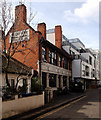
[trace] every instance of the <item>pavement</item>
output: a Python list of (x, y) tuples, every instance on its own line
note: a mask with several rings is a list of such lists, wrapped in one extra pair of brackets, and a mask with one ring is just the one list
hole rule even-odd
[(85, 96), (73, 101), (58, 108), (44, 114), (38, 117), (34, 120), (101, 120), (101, 110), (100, 101), (101, 93), (101, 89), (90, 89), (86, 92), (86, 96)]
[(65, 95), (61, 95), (54, 97), (54, 98), (50, 103), (46, 104), (43, 106), (39, 108), (31, 110), (27, 112), (21, 113), (23, 114), (16, 115), (6, 119), (2, 119), (5, 120), (33, 120), (39, 116), (44, 114), (50, 111), (60, 107), (75, 100), (80, 98), (84, 96), (85, 96), (86, 92), (82, 93), (83, 92), (79, 93), (79, 92), (74, 93), (76, 92), (71, 92)]

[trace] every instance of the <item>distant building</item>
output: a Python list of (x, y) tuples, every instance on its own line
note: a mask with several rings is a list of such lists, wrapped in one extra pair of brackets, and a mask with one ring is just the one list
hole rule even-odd
[[(90, 50), (92, 49), (87, 49), (83, 43), (77, 38), (73, 39), (67, 39), (62, 33), (62, 49), (64, 49), (67, 53), (71, 55), (73, 59), (72, 62), (72, 81), (75, 82), (80, 82), (84, 85), (82, 85), (82, 89), (85, 89), (91, 87), (91, 85), (95, 83), (95, 80), (99, 80), (99, 64), (98, 53), (97, 53), (93, 51)], [(55, 41), (55, 29), (51, 29), (47, 30), (47, 37), (51, 43), (52, 41), (55, 45), (56, 44)]]

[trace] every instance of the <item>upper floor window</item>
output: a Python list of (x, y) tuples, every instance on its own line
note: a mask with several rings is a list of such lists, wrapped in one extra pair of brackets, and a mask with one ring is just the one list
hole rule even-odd
[(52, 51), (49, 51), (49, 63), (55, 65), (57, 65), (56, 53)]
[(46, 61), (46, 48), (42, 47), (42, 60), (45, 61)]
[(89, 68), (88, 66), (85, 66), (86, 76), (89, 76), (89, 71), (90, 73)]
[(62, 65), (61, 61), (62, 63), (62, 59), (59, 55), (59, 67), (63, 66)]
[(89, 62), (91, 66), (92, 64), (92, 58), (93, 57), (89, 56)]
[(52, 53), (53, 52), (49, 51), (49, 63), (52, 64)]
[(63, 68), (67, 69), (67, 61), (64, 57), (63, 60)]
[(56, 58), (56, 53), (54, 52), (52, 52), (52, 56), (53, 64), (56, 65), (57, 65), (57, 58), (56, 60), (57, 56)]

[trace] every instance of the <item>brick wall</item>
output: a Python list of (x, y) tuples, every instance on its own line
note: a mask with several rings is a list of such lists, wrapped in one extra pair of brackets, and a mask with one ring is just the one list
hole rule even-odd
[(55, 45), (59, 48), (61, 49), (62, 45), (62, 29), (60, 25), (56, 26), (55, 27)]
[(38, 24), (37, 30), (41, 32), (43, 37), (44, 37), (45, 41), (46, 39), (46, 24), (45, 23), (42, 23)]
[(21, 6), (17, 6), (15, 10), (15, 15), (18, 14), (19, 12), (19, 16), (17, 20), (16, 15), (15, 18), (16, 18), (15, 21), (15, 25), (13, 25), (7, 35), (6, 39), (6, 43), (7, 49), (8, 49), (10, 45), (9, 42), (9, 37), (10, 39), (9, 33), (13, 33), (17, 31), (20, 31), (29, 29), (29, 40), (18, 42), (14, 42), (11, 47), (10, 52), (11, 50), (11, 54), (12, 54), (15, 48), (18, 47), (14, 55), (13, 56), (14, 58), (23, 63), (29, 67), (33, 67), (34, 70), (37, 70), (38, 68), (38, 63), (37, 65), (39, 58), (39, 42), (40, 34), (37, 32), (26, 23), (26, 7), (23, 5), (19, 5)]

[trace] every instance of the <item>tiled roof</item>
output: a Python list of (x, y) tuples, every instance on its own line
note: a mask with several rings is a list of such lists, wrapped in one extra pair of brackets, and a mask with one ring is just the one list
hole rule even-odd
[[(9, 65), (7, 71), (9, 73), (22, 74), (26, 74), (31, 75), (32, 74), (31, 70), (32, 72), (32, 68), (30, 68), (25, 65), (12, 57), (10, 57)], [(4, 54), (2, 54), (2, 72), (4, 72), (6, 70), (7, 62), (6, 58)]]

